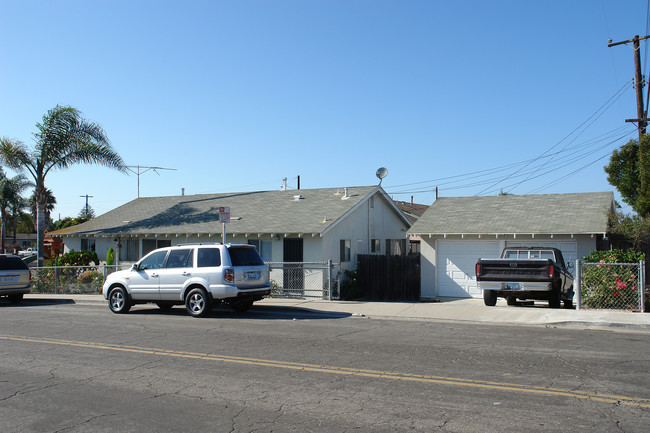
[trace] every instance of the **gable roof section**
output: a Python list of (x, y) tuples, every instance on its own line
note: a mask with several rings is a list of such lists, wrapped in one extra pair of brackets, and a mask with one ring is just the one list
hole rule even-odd
[[(378, 186), (348, 187), (348, 193), (346, 198), (344, 188), (307, 189), (284, 191), (269, 191), (138, 198), (85, 223), (50, 233), (55, 236), (78, 235), (110, 236), (119, 235), (221, 234), (221, 225), (218, 221), (219, 207), (230, 207), (231, 218), (225, 229), (231, 234), (265, 234), (302, 233), (323, 234), (352, 210), (377, 192), (386, 195)], [(394, 207), (408, 227), (408, 221), (398, 209)]]
[(481, 197), (440, 197), (407, 232), (416, 235), (487, 234), (601, 234), (607, 232), (608, 212), (613, 209), (614, 200), (612, 191), (592, 193), (548, 194), (540, 195), (510, 195)]

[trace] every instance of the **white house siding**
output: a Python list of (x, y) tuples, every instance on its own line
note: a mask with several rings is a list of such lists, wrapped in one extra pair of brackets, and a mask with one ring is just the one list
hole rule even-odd
[(351, 240), (351, 261), (342, 263), (343, 268), (351, 269), (356, 267), (356, 258), (358, 254), (369, 254), (370, 239), (379, 239), (381, 246), (380, 254), (385, 254), (386, 239), (406, 239), (406, 232), (408, 225), (380, 195), (376, 194), (371, 208), (371, 201), (362, 202), (359, 206), (353, 209), (346, 215), (345, 219), (336, 224), (327, 231), (323, 237), (322, 256), (324, 261), (330, 259), (336, 262), (340, 262), (340, 240)]
[(596, 236), (586, 235), (554, 235), (553, 237), (540, 235), (534, 237), (530, 235), (504, 236), (486, 236), (480, 239), (476, 236), (460, 238), (431, 237), (423, 236), (421, 246), (421, 298), (452, 297), (481, 297), (482, 293), (476, 287), (474, 264), (478, 258), (498, 257), (502, 249), (507, 246), (541, 246), (558, 248), (562, 251), (569, 268), (573, 273), (576, 259), (587, 255), (597, 247), (597, 241)]

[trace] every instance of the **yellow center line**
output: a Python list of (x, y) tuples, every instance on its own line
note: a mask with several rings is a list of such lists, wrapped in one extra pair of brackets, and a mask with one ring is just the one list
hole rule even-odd
[(488, 389), (544, 395), (560, 396), (613, 404), (618, 404), (643, 408), (650, 408), (650, 399), (646, 399), (615, 395), (611, 395), (557, 388), (552, 388), (501, 382), (477, 380), (449, 377), (362, 369), (283, 361), (269, 360), (254, 358), (190, 352), (92, 342), (7, 335), (0, 334), (0, 340), (17, 341), (104, 350), (118, 351), (181, 358), (197, 359), (295, 370), (322, 373), (375, 378), (379, 379), (431, 383), (475, 388), (480, 389)]

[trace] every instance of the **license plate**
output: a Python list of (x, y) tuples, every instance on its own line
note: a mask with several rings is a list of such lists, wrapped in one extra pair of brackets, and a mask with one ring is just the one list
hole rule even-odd
[(520, 283), (506, 283), (506, 289), (511, 290), (520, 290)]
[(261, 272), (246, 272), (245, 275), (245, 279), (250, 281), (251, 280), (259, 280), (261, 277)]
[(0, 276), (0, 282), (17, 282), (19, 279), (20, 278), (16, 275), (11, 275), (9, 276)]

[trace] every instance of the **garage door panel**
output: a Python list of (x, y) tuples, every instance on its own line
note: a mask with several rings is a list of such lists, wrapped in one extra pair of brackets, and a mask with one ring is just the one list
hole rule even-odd
[(496, 257), (500, 254), (499, 243), (495, 241), (438, 241), (438, 296), (449, 297), (479, 297), (483, 295), (477, 287), (475, 276), (475, 265), (478, 258)]

